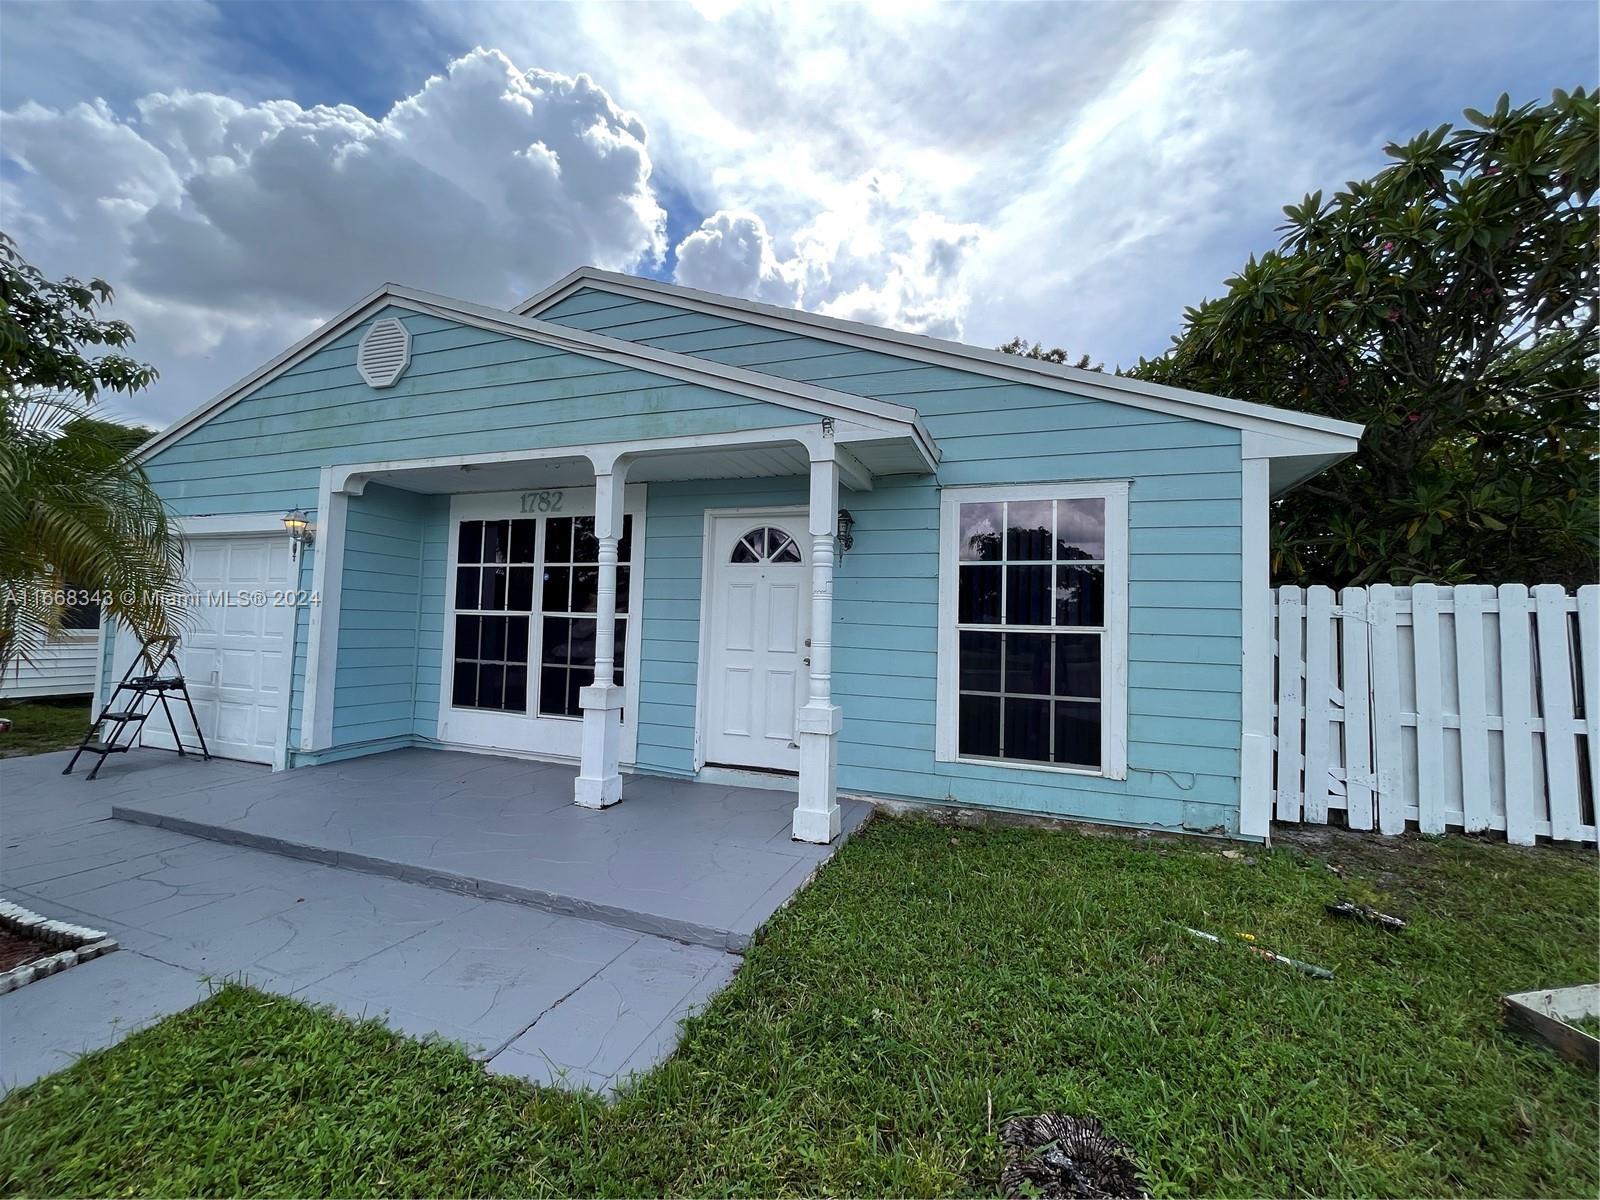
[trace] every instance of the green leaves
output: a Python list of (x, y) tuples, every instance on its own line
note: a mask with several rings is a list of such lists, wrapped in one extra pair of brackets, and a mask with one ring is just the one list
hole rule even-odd
[(127, 347), (134, 340), (133, 328), (121, 320), (101, 320), (94, 315), (96, 307), (113, 299), (112, 287), (98, 278), (86, 284), (72, 277), (52, 282), (22, 257), (11, 238), (0, 231), (0, 390), (19, 395), (38, 391), (73, 394), (91, 402), (101, 389), (129, 393), (146, 387), (158, 376), (155, 368), (115, 352), (91, 358), (83, 353), (83, 346)]
[(1597, 568), (1595, 380), (1600, 354), (1594, 298), (1600, 283), (1595, 254), (1600, 232), (1593, 196), (1600, 187), (1600, 108), (1593, 93), (1578, 89), (1515, 108), (1503, 95), (1490, 114), (1468, 109), (1462, 129), (1444, 125), (1385, 149), (1392, 162), (1370, 180), (1354, 181), (1325, 201), (1319, 192), (1286, 207), (1279, 248), (1250, 258), (1219, 298), (1189, 310), (1171, 351), (1134, 369), (1141, 378), (1360, 422), (1368, 427), (1359, 456), (1288, 495), (1278, 506), (1280, 577), (1287, 581), (1328, 583), (1489, 580), (1593, 582)]
[(183, 583), (181, 540), (143, 470), (130, 456), (145, 432), (94, 417), (90, 404), (101, 389), (131, 392), (153, 381), (156, 370), (119, 353), (87, 357), (84, 346), (124, 347), (133, 341), (133, 330), (124, 322), (97, 319), (94, 306), (111, 299), (111, 288), (102, 281), (50, 281), (22, 258), (9, 238), (0, 233), (0, 589), (0, 668), (14, 657), (27, 657), (42, 636), (59, 627), (60, 613), (51, 593), (67, 587), (102, 592), (106, 614), (126, 622), (141, 639), (180, 632), (185, 610), (175, 597)]

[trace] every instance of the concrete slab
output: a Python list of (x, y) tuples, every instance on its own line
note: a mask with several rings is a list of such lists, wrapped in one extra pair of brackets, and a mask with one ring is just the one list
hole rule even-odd
[[(400, 1032), (462, 1043), (494, 1072), (609, 1091), (673, 1052), (681, 1019), (729, 980), (741, 961), (721, 947), (781, 904), (830, 851), (787, 842), (788, 796), (709, 788), (679, 816), (710, 843), (674, 860), (668, 811), (681, 791), (638, 779), (623, 806), (573, 819), (569, 771), (462, 754), (418, 754), (365, 765), (342, 764), (279, 776), (234, 763), (200, 764), (152, 751), (120, 757), (95, 781), (59, 776), (66, 754), (0, 761), (0, 892), (43, 913), (110, 931), (123, 949), (0, 997), (0, 1088), (20, 1086), (206, 995), (211, 981), (230, 978), (333, 1007), (353, 1017), (379, 1016)], [(186, 813), (230, 813), (252, 830), (280, 807), (303, 815), (305, 806), (286, 802), (278, 781), (306, 782), (325, 806), (319, 821), (340, 833), (305, 849), (337, 863), (362, 839), (405, 856), (389, 878), (110, 818), (112, 803), (159, 807), (187, 797)], [(585, 897), (607, 888), (636, 900), (658, 885), (666, 899), (645, 915), (692, 927), (689, 913), (728, 923), (703, 928), (723, 944), (713, 949), (487, 897), (497, 889), (528, 891), (526, 879), (580, 883), (593, 871)], [(502, 838), (520, 853), (492, 856), (494, 871), (471, 875), (472, 852), (499, 848)], [(724, 870), (747, 882), (729, 891), (692, 876)], [(445, 875), (435, 844), (466, 861), (469, 871)], [(266, 839), (302, 836), (301, 826), (279, 821)], [(483, 822), (469, 837), (451, 833), (462, 820)], [(377, 797), (372, 813), (351, 813), (348, 805)]]
[(321, 979), (302, 994), (308, 1000), (328, 1001), (345, 1010), (359, 1007), (407, 1031), (440, 1033), (464, 1044), (474, 1057), (493, 1058), (541, 1017), (641, 940), (642, 935), (511, 905), (487, 902)]
[(622, 803), (600, 812), (571, 804), (575, 768), (454, 752), (402, 750), (329, 765), (228, 780), (218, 788), (194, 787), (188, 763), (173, 767), (181, 786), (116, 799), (110, 811), (122, 821), (533, 907), (715, 949), (742, 950), (757, 930), (868, 815), (869, 806), (855, 801), (844, 804), (844, 835), (830, 847), (789, 840), (793, 797), (787, 793), (635, 776), (625, 778)]
[(115, 951), (0, 996), (0, 1095), (67, 1067), (84, 1054), (112, 1045), (136, 1030), (194, 1004), (209, 994), (209, 987), (191, 972), (131, 952)]
[(517, 1075), (535, 1082), (610, 1091), (625, 1085), (631, 1075), (657, 1063), (677, 1045), (678, 1024), (731, 979), (738, 960), (707, 948), (642, 939), (580, 986), (489, 1062), (492, 1073)]

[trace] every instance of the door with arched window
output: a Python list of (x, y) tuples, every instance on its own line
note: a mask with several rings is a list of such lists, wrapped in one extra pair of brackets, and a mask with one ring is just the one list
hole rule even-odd
[(795, 730), (796, 711), (804, 699), (809, 658), (809, 556), (806, 514), (802, 511), (723, 514), (715, 517), (706, 550), (711, 559), (703, 641), (707, 656), (701, 711), (704, 762), (713, 765), (798, 772), (799, 753)]

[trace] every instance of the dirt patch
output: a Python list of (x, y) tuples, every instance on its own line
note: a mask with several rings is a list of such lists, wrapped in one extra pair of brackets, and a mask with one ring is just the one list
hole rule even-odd
[(61, 947), (34, 939), (0, 926), (0, 973), (59, 952)]
[(1419, 902), (1450, 893), (1456, 885), (1438, 875), (1454, 858), (1492, 849), (1496, 858), (1505, 863), (1532, 866), (1542, 861), (1595, 865), (1595, 848), (1568, 844), (1509, 845), (1499, 835), (1470, 835), (1455, 833), (1446, 838), (1432, 838), (1413, 833), (1395, 836), (1324, 826), (1274, 827), (1273, 847), (1294, 851), (1317, 860), (1341, 874), (1348, 872), (1363, 877), (1384, 894)]

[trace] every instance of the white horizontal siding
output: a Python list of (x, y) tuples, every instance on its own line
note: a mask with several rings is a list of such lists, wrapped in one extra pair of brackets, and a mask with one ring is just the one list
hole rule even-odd
[(92, 635), (86, 638), (47, 644), (30, 653), (31, 662), (13, 664), (0, 681), (0, 699), (12, 699), (87, 694), (93, 691), (95, 676), (97, 639)]

